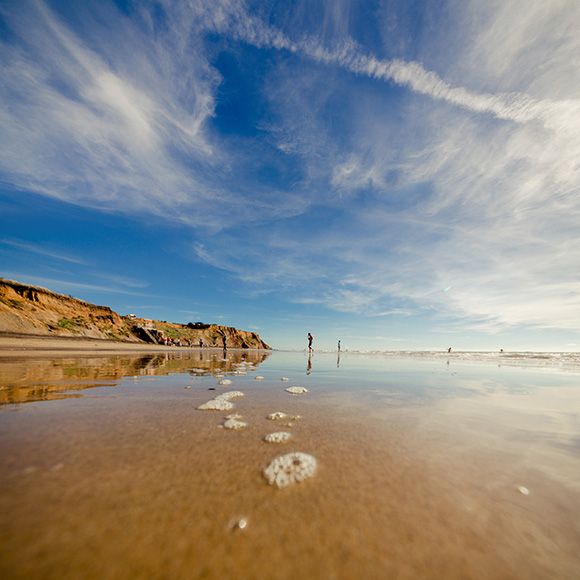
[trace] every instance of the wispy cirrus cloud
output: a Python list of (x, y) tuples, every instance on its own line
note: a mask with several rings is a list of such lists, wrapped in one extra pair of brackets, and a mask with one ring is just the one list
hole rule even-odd
[[(109, 6), (92, 5), (64, 20), (44, 4), (25, 1), (0, 8), (15, 40), (3, 43), (0, 59), (3, 74), (0, 148), (2, 177), (14, 186), (90, 207), (133, 214), (148, 214), (192, 227), (194, 254), (200, 260), (232, 273), (254, 292), (278, 292), (294, 303), (324, 305), (335, 310), (381, 316), (434, 313), (490, 331), (518, 325), (580, 329), (580, 307), (578, 285), (580, 202), (580, 78), (575, 63), (580, 53), (576, 22), (580, 21), (580, 5), (574, 1), (446, 1), (448, 20), (424, 32), (425, 42), (408, 55), (387, 59), (380, 47), (355, 40), (349, 2), (327, 2), (318, 32), (308, 16), (309, 3), (278, 7), (286, 17), (271, 18), (272, 5), (254, 6), (241, 1), (191, 2), (160, 2), (164, 18), (156, 18), (153, 4), (139, 3), (128, 16)], [(221, 134), (216, 118), (223, 79), (214, 61), (221, 50), (240, 56), (243, 46), (264, 52), (268, 61), (256, 89), (262, 100), (256, 136)], [(367, 22), (388, 45), (393, 36), (392, 2), (382, 3), (377, 22)], [(283, 163), (292, 164), (291, 179), (271, 179)], [(74, 18), (83, 22), (84, 36), (75, 31)]]
[[(2, 45), (0, 64), (4, 81), (0, 88), (2, 134), (0, 138), (0, 173), (12, 186), (88, 207), (137, 215), (147, 213), (196, 227), (215, 230), (242, 219), (266, 218), (294, 211), (304, 200), (296, 201), (296, 194), (284, 195), (269, 184), (246, 183), (240, 176), (239, 153), (214, 137), (207, 123), (215, 115), (215, 93), (222, 77), (210, 63), (204, 41), (207, 32), (204, 3), (169, 5), (162, 21), (155, 18), (156, 5), (144, 3), (135, 7), (130, 17), (108, 4), (90, 3), (74, 7), (67, 23), (44, 2), (27, 1), (1, 6), (0, 12), (10, 31)], [(76, 18), (85, 32), (82, 38), (68, 22)]]
[[(577, 99), (569, 97), (580, 87), (580, 80), (569, 67), (580, 52), (577, 37), (569, 33), (554, 39), (558, 26), (544, 27), (543, 18), (564, 27), (571, 14), (578, 13), (578, 4), (535, 3), (510, 7), (509, 12), (526, 11), (526, 19), (508, 20), (504, 3), (487, 4), (485, 26), (475, 30), (468, 25), (477, 3), (468, 4), (460, 11), (454, 30), (470, 30), (457, 41), (465, 50), (448, 58), (448, 75), (453, 78), (469, 67), (471, 84), (500, 87), (497, 94), (457, 88), (417, 63), (365, 57), (355, 45), (347, 43), (333, 51), (312, 40), (295, 40), (252, 19), (237, 33), (243, 41), (300, 54), (318, 63), (334, 65), (356, 73), (407, 86), (417, 94), (434, 98), (431, 105), (413, 99), (395, 110), (398, 125), (393, 128), (392, 114), (383, 109), (381, 100), (352, 92), (359, 105), (347, 108), (349, 131), (339, 145), (321, 113), (331, 93), (345, 87), (324, 71), (307, 73), (302, 84), (291, 71), (277, 79), (273, 97), (285, 96), (278, 128), (272, 129), (284, 150), (303, 155), (311, 176), (326, 176), (336, 192), (353, 192), (352, 205), (330, 195), (321, 195), (321, 202), (348, 214), (348, 220), (325, 224), (322, 232), (302, 232), (307, 240), (298, 250), (288, 243), (280, 253), (274, 243), (265, 241), (274, 254), (265, 264), (258, 258), (250, 269), (254, 278), (268, 280), (268, 268), (301, 290), (295, 301), (318, 302), (338, 310), (375, 314), (396, 310), (393, 301), (464, 321), (470, 327), (491, 332), (520, 325), (580, 329), (580, 306), (577, 267), (580, 262), (578, 224), (580, 220), (580, 130)], [(355, 281), (346, 288), (338, 285), (338, 271), (350, 274)], [(501, 68), (502, 50), (509, 54), (517, 71)], [(374, 191), (375, 200), (360, 208), (355, 200)], [(223, 266), (244, 275), (231, 255)], [(481, 62), (486, 63), (485, 75), (477, 76)], [(304, 110), (315, 117), (302, 124)], [(217, 247), (212, 250), (224, 257), (229, 254)]]
[(292, 39), (281, 31), (248, 14), (242, 5), (238, 5), (229, 18), (221, 19), (216, 28), (255, 46), (288, 51), (314, 60), (319, 63), (339, 66), (355, 74), (395, 83), (409, 88), (414, 92), (479, 113), (488, 113), (500, 119), (523, 123), (539, 121), (549, 127), (565, 131), (569, 128), (569, 121), (580, 115), (580, 99), (555, 100), (546, 98), (539, 99), (522, 92), (500, 93), (481, 93), (459, 86), (453, 86), (434, 72), (426, 69), (420, 62), (397, 59), (383, 60), (367, 54), (352, 41), (344, 41), (332, 48), (326, 48), (317, 38)]
[(80, 258), (71, 255), (61, 251), (56, 250), (46, 246), (23, 241), (14, 239), (0, 239), (0, 244), (21, 251), (30, 252), (39, 255), (55, 259), (56, 260), (78, 265), (87, 265), (86, 261)]
[(53, 291), (65, 293), (72, 293), (84, 291), (91, 291), (100, 293), (139, 296), (146, 296), (148, 295), (130, 289), (108, 285), (88, 284), (66, 279), (51, 278), (20, 272), (9, 271), (7, 272), (2, 272), (2, 277), (23, 283), (38, 286), (45, 287)]

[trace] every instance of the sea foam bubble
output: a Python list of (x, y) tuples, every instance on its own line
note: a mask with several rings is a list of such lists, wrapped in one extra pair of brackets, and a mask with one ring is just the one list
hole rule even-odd
[(315, 458), (308, 454), (300, 452), (294, 452), (276, 457), (264, 470), (263, 474), (269, 484), (282, 488), (292, 484), (301, 482), (315, 475), (317, 467), (317, 462)]
[(307, 391), (309, 390), (304, 387), (300, 386), (292, 386), (285, 389), (288, 392), (292, 394), (303, 394), (309, 392)]
[(215, 398), (216, 400), (220, 400), (229, 401), (234, 398), (240, 397), (244, 397), (244, 393), (240, 391), (230, 391), (219, 394)]
[(226, 417), (225, 421), (222, 426), (227, 429), (234, 430), (241, 430), (249, 425), (245, 422), (240, 420), (241, 416), (239, 415), (230, 415)]
[(212, 410), (225, 411), (233, 409), (233, 403), (225, 399), (221, 398), (216, 398), (208, 401), (197, 407), (198, 410)]
[(288, 441), (291, 437), (291, 433), (287, 432), (275, 432), (267, 434), (264, 438), (264, 441), (271, 443), (283, 443)]
[(281, 420), (287, 418), (288, 416), (286, 413), (282, 412), (273, 412), (267, 416), (267, 419), (272, 420)]

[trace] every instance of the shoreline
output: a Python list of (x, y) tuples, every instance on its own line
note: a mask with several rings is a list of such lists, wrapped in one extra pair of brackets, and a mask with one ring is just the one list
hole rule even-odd
[[(145, 352), (165, 352), (170, 353), (211, 351), (220, 352), (224, 350), (220, 347), (189, 347), (169, 346), (154, 344), (112, 341), (108, 340), (88, 337), (29, 335), (3, 332), (0, 335), (0, 357), (13, 356), (42, 356), (63, 354), (67, 355), (78, 354), (86, 355), (93, 353), (121, 354)], [(233, 352), (272, 352), (264, 349), (252, 349), (228, 348), (227, 350)]]

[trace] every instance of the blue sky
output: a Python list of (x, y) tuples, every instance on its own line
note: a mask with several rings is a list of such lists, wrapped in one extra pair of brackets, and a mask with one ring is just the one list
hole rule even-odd
[(276, 348), (302, 348), (309, 330), (321, 348), (331, 348), (339, 338), (350, 349), (497, 349), (578, 350), (580, 346), (580, 21), (580, 4), (574, 0), (427, 0), (248, 2), (235, 0), (195, 1), (5, 1), (0, 1), (0, 125), (0, 270), (3, 275), (143, 316), (183, 322), (201, 320), (256, 330)]

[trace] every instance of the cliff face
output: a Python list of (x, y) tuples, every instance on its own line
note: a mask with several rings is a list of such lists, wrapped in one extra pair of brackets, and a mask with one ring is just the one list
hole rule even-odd
[(222, 346), (224, 336), (228, 347), (235, 348), (251, 348), (270, 349), (256, 333), (239, 330), (231, 327), (216, 325), (206, 325), (202, 328), (191, 328), (186, 325), (121, 316), (108, 307), (96, 305), (64, 295), (57, 294), (46, 289), (0, 278), (0, 331), (36, 335), (63, 336), (76, 336), (132, 342), (163, 343), (165, 339), (184, 345), (198, 346), (200, 338), (205, 346)]
[(68, 296), (57, 294), (43, 288), (31, 286), (0, 278), (0, 330), (28, 334), (47, 334), (55, 336), (81, 336), (105, 339), (139, 341), (128, 330), (125, 322), (120, 316), (108, 307), (94, 305)]

